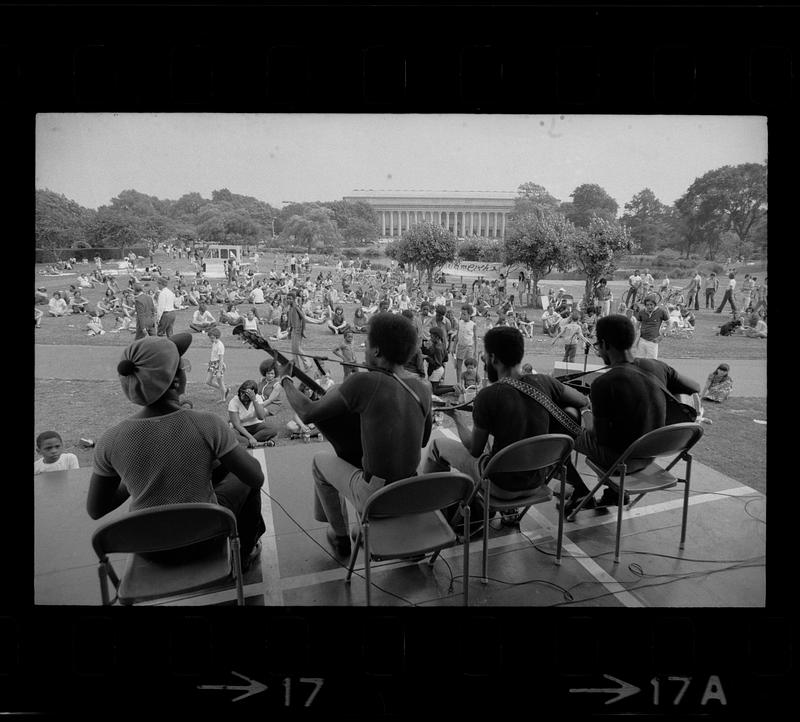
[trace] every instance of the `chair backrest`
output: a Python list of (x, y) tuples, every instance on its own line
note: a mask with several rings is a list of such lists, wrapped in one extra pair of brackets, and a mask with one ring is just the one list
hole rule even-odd
[(488, 477), (496, 473), (532, 471), (546, 468), (565, 460), (569, 457), (574, 445), (574, 441), (570, 436), (562, 434), (545, 434), (518, 441), (504, 448), (492, 457), (484, 469), (483, 476)]
[(700, 439), (704, 432), (703, 427), (697, 423), (684, 422), (659, 428), (645, 434), (630, 445), (618, 460), (617, 465), (629, 459), (643, 459), (682, 453), (689, 450)]
[(92, 537), (92, 545), (99, 558), (108, 553), (148, 553), (183, 547), (220, 536), (236, 537), (237, 531), (235, 515), (227, 508), (210, 503), (173, 504), (133, 511), (118, 519), (107, 523), (96, 529)]
[(380, 489), (368, 499), (363, 512), (364, 518), (389, 517), (420, 513), (442, 509), (454, 503), (467, 500), (473, 492), (474, 484), (471, 477), (456, 471), (425, 474), (393, 482)]

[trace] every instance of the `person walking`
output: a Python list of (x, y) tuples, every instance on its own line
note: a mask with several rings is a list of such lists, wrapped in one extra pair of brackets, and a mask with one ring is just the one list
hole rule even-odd
[(148, 293), (144, 293), (143, 288), (140, 284), (134, 284), (134, 305), (136, 316), (136, 340), (140, 339), (146, 336), (156, 336), (155, 319), (156, 308), (152, 296)]
[(725, 291), (722, 301), (718, 309), (716, 309), (716, 313), (721, 313), (724, 307), (726, 302), (730, 303), (731, 310), (735, 314), (737, 310), (734, 299), (734, 295), (736, 284), (735, 275), (732, 271), (729, 275), (729, 279), (728, 286)]
[(168, 280), (161, 275), (158, 279), (159, 291), (156, 309), (157, 331), (157, 335), (171, 337), (173, 332), (173, 328), (175, 319), (175, 295), (172, 290), (168, 287)]

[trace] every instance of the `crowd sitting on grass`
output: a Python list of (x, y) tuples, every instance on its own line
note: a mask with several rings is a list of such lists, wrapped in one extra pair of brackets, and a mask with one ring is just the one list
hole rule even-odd
[[(515, 304), (518, 289), (533, 297), (529, 282), (477, 278), (472, 284), (428, 285), (393, 261), (388, 269), (370, 269), (370, 263), (340, 260), (334, 270), (312, 272), (310, 263), (296, 259), (294, 274), (288, 254), (282, 261), (277, 257), (269, 274), (230, 271), (225, 281), (212, 282), (200, 270), (168, 276), (160, 265), (151, 261), (143, 275), (132, 271), (127, 280), (104, 272), (97, 258), (92, 273), (80, 272), (77, 282), (48, 296), (45, 286), (36, 289), (35, 304), (48, 306), (46, 313), (53, 318), (81, 314), (87, 316), (85, 331), (89, 337), (115, 333), (131, 333), (140, 336), (160, 334), (158, 300), (164, 289), (173, 296), (174, 310), (191, 309), (188, 330), (209, 336), (214, 350), (222, 346), (220, 326), (242, 326), (271, 340), (282, 340), (290, 337), (290, 304), (307, 324), (318, 324), (344, 339), (331, 352), (348, 363), (355, 363), (356, 346), (352, 335), (366, 333), (370, 319), (380, 312), (409, 315), (417, 329), (421, 346), (408, 364), (434, 383), (440, 394), (462, 396), (466, 385), (460, 377), (466, 360), (477, 356), (476, 349), (464, 348), (464, 329), (471, 325), (472, 338), (477, 338), (476, 324), (480, 322), (482, 331), (501, 326), (515, 328), (531, 339), (538, 333), (565, 344), (563, 360), (572, 361), (592, 343), (597, 319), (611, 312), (613, 297), (604, 278), (599, 280), (591, 304), (576, 299), (563, 288), (537, 289), (548, 301), (538, 324)], [(766, 339), (766, 283), (747, 277), (750, 303), (744, 313), (734, 313), (719, 333)], [(669, 319), (661, 327), (661, 336), (689, 333), (695, 328), (694, 295), (688, 303), (664, 304)], [(210, 369), (207, 383), (219, 392), (219, 403), (227, 401), (230, 391), (224, 383), (224, 357), (210, 359), (220, 362), (221, 369)], [(643, 305), (635, 301), (630, 307), (623, 300), (616, 311), (627, 314), (638, 334)], [(103, 290), (103, 296), (93, 306), (82, 294), (82, 288)], [(713, 273), (706, 288), (709, 306), (713, 310)], [(702, 289), (705, 282), (693, 275), (689, 290)], [(449, 384), (444, 375), (451, 361), (457, 372)], [(45, 312), (35, 307), (35, 326), (40, 329)], [(351, 321), (346, 317), (343, 303), (355, 302)], [(154, 318), (139, 322), (140, 307)], [(105, 321), (113, 317), (115, 322), (110, 329)], [(346, 366), (346, 377), (357, 369)], [(297, 298), (297, 304), (289, 303), (289, 294)], [(152, 300), (152, 312), (142, 297)], [(647, 289), (659, 286), (648, 281)], [(147, 283), (148, 275), (157, 282)], [(431, 328), (441, 329), (432, 336)]]

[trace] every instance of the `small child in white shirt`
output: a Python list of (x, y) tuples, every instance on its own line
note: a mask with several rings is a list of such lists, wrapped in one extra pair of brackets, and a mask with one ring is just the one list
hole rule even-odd
[(225, 385), (224, 376), (225, 367), (224, 358), (225, 348), (220, 339), (221, 334), (218, 328), (214, 327), (209, 329), (206, 333), (212, 342), (211, 351), (206, 382), (207, 385), (220, 390), (221, 397), (216, 403), (225, 403), (231, 390)]
[(45, 431), (38, 435), (36, 442), (37, 450), (43, 457), (34, 461), (34, 475), (46, 472), (62, 471), (79, 468), (77, 456), (71, 453), (62, 453), (63, 443), (59, 434), (54, 431)]

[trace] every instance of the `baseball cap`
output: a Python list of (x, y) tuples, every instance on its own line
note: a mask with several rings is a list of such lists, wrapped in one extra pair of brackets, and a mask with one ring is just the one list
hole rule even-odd
[(147, 336), (132, 343), (124, 352), (117, 368), (123, 391), (128, 399), (138, 405), (147, 406), (161, 398), (173, 382), (182, 356), (191, 344), (192, 336), (186, 332), (167, 337), (157, 337)]

